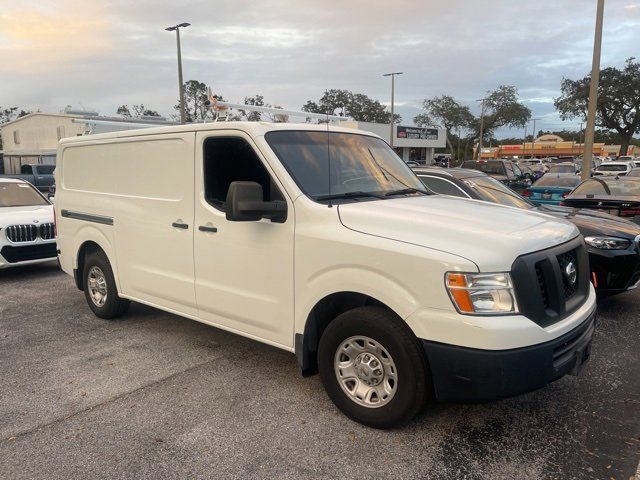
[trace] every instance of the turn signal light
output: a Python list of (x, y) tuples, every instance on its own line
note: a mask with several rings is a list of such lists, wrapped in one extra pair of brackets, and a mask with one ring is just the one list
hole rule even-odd
[(532, 192), (527, 189), (526, 189), (522, 191), (521, 195), (525, 197), (530, 197), (532, 196)]

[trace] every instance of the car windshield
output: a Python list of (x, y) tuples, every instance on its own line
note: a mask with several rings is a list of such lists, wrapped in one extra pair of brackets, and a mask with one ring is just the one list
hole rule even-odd
[(565, 175), (559, 174), (547, 173), (547, 174), (534, 183), (533, 187), (568, 187), (572, 188), (580, 183), (580, 177), (573, 175)]
[(480, 162), (476, 161), (465, 161), (462, 166), (462, 168), (472, 169), (481, 171), (485, 173), (490, 174), (505, 175), (505, 170), (503, 162), (493, 161), (484, 161)]
[(499, 181), (489, 176), (477, 176), (460, 179), (468, 186), (476, 192), (480, 199), (487, 201), (504, 205), (522, 208), (532, 208), (532, 204)]
[(48, 205), (48, 201), (44, 198), (28, 183), (10, 182), (0, 182), (0, 207), (36, 206), (44, 205)]
[(549, 169), (549, 173), (553, 174), (554, 173), (575, 173), (576, 169), (574, 165), (551, 165)]
[(592, 179), (586, 181), (573, 190), (572, 195), (601, 195), (624, 196), (640, 196), (640, 179), (635, 179), (626, 177), (623, 179)]
[(377, 138), (363, 135), (337, 132), (307, 131), (274, 131), (266, 134), (265, 139), (297, 184), (306, 195), (318, 201), (343, 198), (353, 199), (370, 197), (375, 198), (390, 198), (396, 194), (414, 194), (425, 191), (425, 187), (410, 169), (393, 151), (385, 142)]
[(597, 169), (600, 171), (626, 171), (627, 169), (627, 165), (621, 164), (603, 164)]

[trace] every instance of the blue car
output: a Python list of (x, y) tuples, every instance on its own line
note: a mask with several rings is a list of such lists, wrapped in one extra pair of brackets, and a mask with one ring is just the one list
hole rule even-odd
[(574, 174), (558, 173), (547, 173), (530, 187), (526, 189), (522, 192), (522, 196), (527, 197), (531, 202), (541, 205), (559, 205), (562, 200), (567, 197), (572, 190), (580, 183), (580, 177)]

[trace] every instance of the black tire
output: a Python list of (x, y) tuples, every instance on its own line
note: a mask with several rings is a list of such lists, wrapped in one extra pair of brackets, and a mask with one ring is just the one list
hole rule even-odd
[[(370, 306), (356, 308), (340, 315), (328, 325), (320, 340), (318, 352), (318, 361), (319, 371), (324, 387), (332, 401), (346, 416), (359, 423), (375, 428), (385, 429), (400, 426), (411, 420), (433, 395), (431, 376), (423, 350), (418, 340), (408, 326), (392, 312), (383, 307)], [(394, 395), (385, 404), (373, 408), (361, 405), (343, 390), (334, 369), (334, 360), (339, 348), (343, 348), (348, 338), (365, 336), (375, 341), (386, 350), (391, 357), (397, 372), (397, 382)]]
[[(83, 275), (83, 284), (86, 301), (91, 309), (97, 317), (104, 319), (114, 319), (124, 314), (128, 309), (130, 305), (130, 300), (119, 298), (112, 269), (109, 261), (103, 251), (92, 251), (86, 255), (84, 262)], [(107, 295), (103, 305), (98, 305), (91, 296), (88, 276), (95, 266), (103, 273), (106, 284)]]

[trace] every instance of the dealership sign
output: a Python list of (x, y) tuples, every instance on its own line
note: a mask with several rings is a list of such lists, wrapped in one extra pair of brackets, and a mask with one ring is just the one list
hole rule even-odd
[(438, 140), (438, 129), (434, 128), (425, 128), (413, 127), (397, 126), (396, 135), (398, 139), (407, 139), (430, 140)]

